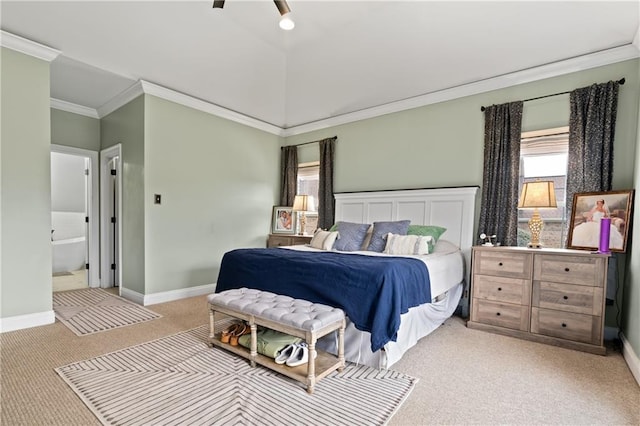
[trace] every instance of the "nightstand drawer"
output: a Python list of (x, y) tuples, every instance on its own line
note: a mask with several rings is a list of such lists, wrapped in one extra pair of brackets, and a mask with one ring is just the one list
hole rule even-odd
[(596, 345), (601, 344), (601, 317), (539, 308), (533, 307), (531, 317), (531, 332), (537, 334), (554, 337), (579, 342), (592, 344)]
[(292, 245), (292, 241), (290, 237), (288, 236), (279, 236), (271, 235), (270, 237), (269, 235), (268, 245), (269, 247), (273, 247), (286, 246)]
[(485, 324), (518, 330), (528, 331), (529, 325), (529, 307), (520, 305), (492, 302), (479, 299), (474, 299), (472, 304), (471, 319), (473, 321)]
[(605, 273), (604, 266), (606, 263), (602, 257), (574, 256), (536, 255), (533, 280), (549, 281), (574, 284), (586, 286), (602, 287), (604, 282), (603, 277)]
[(507, 252), (499, 250), (483, 250), (474, 252), (476, 258), (474, 262), (474, 274), (491, 275), (496, 275), (502, 277), (519, 278), (526, 279), (530, 278), (531, 265), (533, 256), (529, 253), (519, 253)]
[(523, 305), (528, 305), (530, 297), (530, 285), (528, 280), (515, 278), (506, 278), (494, 276), (480, 275), (475, 275), (473, 283), (473, 298)]
[(532, 306), (569, 312), (591, 315), (602, 316), (603, 291), (602, 288), (568, 284), (564, 284), (542, 281), (543, 282), (534, 281), (533, 285)]

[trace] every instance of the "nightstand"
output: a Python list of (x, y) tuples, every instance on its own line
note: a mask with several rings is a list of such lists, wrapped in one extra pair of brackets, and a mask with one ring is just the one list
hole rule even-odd
[(532, 249), (516, 247), (488, 247), (481, 246), (472, 248), (471, 314), (467, 326), (473, 328), (558, 346), (604, 355), (606, 351), (603, 341), (608, 255), (575, 250), (555, 249)]
[(267, 247), (274, 247), (296, 245), (309, 244), (313, 236), (310, 235), (300, 235), (278, 234), (270, 234), (267, 243)]

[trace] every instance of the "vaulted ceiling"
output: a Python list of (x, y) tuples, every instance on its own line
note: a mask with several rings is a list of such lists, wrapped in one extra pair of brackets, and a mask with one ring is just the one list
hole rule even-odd
[(224, 9), (212, 9), (212, 1), (1, 1), (1, 29), (63, 52), (51, 64), (51, 97), (97, 110), (137, 81), (144, 80), (284, 129), (300, 126), (507, 75), (585, 57), (624, 50), (623, 57), (638, 56), (640, 9), (638, 1), (544, 1), (540, 2), (430, 1), (337, 1), (289, 0), (296, 28), (288, 33), (278, 28), (279, 13), (272, 1), (227, 0)]

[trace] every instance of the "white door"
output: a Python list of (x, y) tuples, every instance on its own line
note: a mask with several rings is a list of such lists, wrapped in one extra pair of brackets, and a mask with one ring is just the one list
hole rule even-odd
[(120, 222), (121, 202), (121, 172), (120, 167), (121, 161), (120, 144), (101, 151), (101, 251), (101, 279), (102, 287), (121, 287), (121, 226)]

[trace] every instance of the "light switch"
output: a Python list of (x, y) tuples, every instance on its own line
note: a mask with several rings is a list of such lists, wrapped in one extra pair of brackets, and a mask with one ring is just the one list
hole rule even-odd
[(154, 204), (161, 204), (161, 195), (159, 194), (154, 194)]

